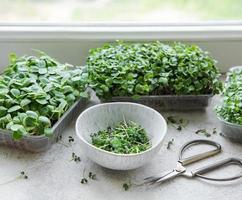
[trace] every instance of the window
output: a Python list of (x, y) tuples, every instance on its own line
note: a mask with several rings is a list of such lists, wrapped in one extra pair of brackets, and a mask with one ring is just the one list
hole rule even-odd
[(0, 21), (9, 23), (10, 22), (59, 22), (63, 23), (70, 22), (115, 22), (119, 21), (126, 22), (136, 21), (143, 22), (149, 22), (169, 23), (173, 22), (177, 23), (184, 22), (211, 21), (223, 20), (232, 21), (242, 20), (242, 0), (172, 0), (168, 1), (158, 0), (87, 0), (10, 0), (0, 0)]
[(18, 55), (28, 54), (32, 54), (31, 49), (39, 49), (44, 51), (63, 62), (68, 62), (76, 65), (83, 64), (90, 48), (100, 46), (107, 42), (118, 40), (139, 41), (179, 41), (191, 43), (195, 43), (212, 54), (218, 61), (218, 65), (222, 72), (227, 71), (229, 67), (242, 64), (241, 60), (242, 38), (242, 1), (238, 0), (148, 0), (10, 0), (0, 0), (0, 62), (2, 69), (8, 62), (8, 54), (15, 51)]

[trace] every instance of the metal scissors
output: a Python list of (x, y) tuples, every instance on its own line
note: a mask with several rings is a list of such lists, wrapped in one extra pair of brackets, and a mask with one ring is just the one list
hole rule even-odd
[[(185, 144), (181, 147), (179, 155), (179, 159), (176, 166), (173, 170), (163, 173), (148, 177), (143, 180), (145, 180), (144, 184), (148, 184), (151, 185), (165, 182), (165, 181), (169, 180), (178, 176), (183, 176), (191, 178), (196, 177), (213, 181), (229, 181), (237, 179), (242, 177), (242, 170), (240, 174), (231, 177), (221, 178), (214, 178), (205, 176), (206, 173), (212, 171), (225, 165), (234, 164), (238, 164), (242, 169), (242, 159), (234, 158), (228, 158), (200, 168), (195, 170), (189, 171), (184, 167), (188, 165), (204, 159), (217, 154), (221, 152), (221, 145), (213, 141), (207, 140), (194, 140)], [(190, 147), (199, 144), (205, 144), (210, 145), (215, 147), (215, 148), (209, 151), (205, 152), (185, 158), (183, 158), (183, 155), (186, 149)]]

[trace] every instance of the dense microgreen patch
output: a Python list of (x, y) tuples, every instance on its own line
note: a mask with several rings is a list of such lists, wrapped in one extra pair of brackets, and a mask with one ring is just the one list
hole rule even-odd
[(229, 77), (228, 81), (225, 85), (225, 87), (223, 93), (223, 101), (222, 106), (218, 106), (216, 110), (217, 110), (218, 115), (225, 120), (229, 122), (242, 125), (242, 68), (240, 71), (239, 69), (229, 73), (228, 76)]
[(91, 135), (92, 143), (95, 146), (104, 150), (116, 153), (123, 154), (139, 153), (144, 151), (150, 148), (151, 146), (149, 139), (145, 130), (139, 125), (131, 121), (126, 123), (126, 121), (123, 121), (113, 128), (109, 127), (105, 130), (102, 130), (98, 132)]
[(75, 101), (82, 96), (86, 96), (85, 89), (85, 85), (87, 77), (81, 68), (75, 68), (67, 64), (62, 64), (42, 52), (39, 57), (31, 56), (25, 56), (17, 58), (13, 53), (10, 57), (10, 64), (0, 76), (0, 128), (12, 131), (14, 139), (19, 139), (25, 135), (41, 135), (52, 136), (52, 126)]
[(163, 44), (159, 42), (147, 43), (148, 44), (138, 43), (127, 43), (119, 42), (115, 44), (107, 44), (100, 48), (91, 49), (87, 61), (87, 68), (90, 87), (94, 89), (98, 97), (105, 99), (107, 99), (113, 96), (137, 96), (141, 95), (188, 94), (215, 94), (219, 92), (221, 88), (221, 83), (218, 78), (219, 74), (218, 70), (215, 65), (216, 61), (206, 52), (202, 50), (197, 46), (178, 43), (170, 45)]

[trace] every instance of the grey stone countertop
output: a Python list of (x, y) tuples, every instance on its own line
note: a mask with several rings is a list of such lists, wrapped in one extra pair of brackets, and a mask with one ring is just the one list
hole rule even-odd
[[(179, 177), (152, 188), (142, 187), (132, 187), (127, 191), (123, 191), (122, 184), (125, 182), (134, 181), (156, 173), (169, 170), (174, 168), (176, 163), (179, 149), (185, 142), (195, 139), (210, 139), (219, 142), (222, 146), (223, 152), (208, 159), (199, 162), (188, 167), (188, 169), (194, 169), (224, 158), (232, 157), (237, 157), (242, 158), (242, 144), (233, 143), (220, 135), (220, 129), (219, 124), (213, 111), (214, 106), (218, 104), (220, 100), (220, 96), (214, 96), (210, 105), (205, 111), (175, 112), (161, 112), (166, 117), (172, 115), (189, 121), (188, 125), (179, 132), (174, 126), (169, 125), (167, 134), (162, 147), (157, 157), (154, 158), (152, 162), (141, 168), (127, 172), (123, 171), (114, 171), (103, 168), (93, 163), (81, 153), (79, 142), (76, 136), (74, 127), (75, 121), (63, 131), (63, 136), (62, 140), (52, 146), (52, 148), (46, 152), (35, 154), (21, 151), (2, 146), (0, 148), (0, 200), (92, 200), (96, 199), (101, 200), (119, 200), (123, 199), (127, 200), (132, 199), (147, 200), (173, 199), (186, 200), (184, 199), (209, 200), (215, 199), (224, 200), (232, 199), (237, 200), (242, 199), (242, 179), (224, 183), (217, 183), (205, 181), (197, 178), (192, 179), (188, 179), (184, 177)], [(237, 166), (229, 166), (211, 174), (211, 176), (227, 176), (233, 174), (242, 170)], [(83, 171), (86, 177), (90, 171), (96, 174), (97, 180), (89, 180), (87, 184), (81, 184), (81, 180), (83, 176)], [(203, 134), (195, 134), (196, 130), (205, 128), (212, 134), (213, 128), (217, 128), (217, 133), (208, 138)], [(71, 161), (72, 156), (72, 152), (81, 157), (81, 162), (77, 162)], [(25, 171), (29, 179), (18, 178), (21, 171)], [(167, 143), (174, 137), (174, 144), (167, 150)], [(69, 136), (74, 137), (75, 141), (70, 145), (68, 141)], [(192, 155), (192, 149), (187, 153)], [(204, 146), (199, 148), (206, 148)]]

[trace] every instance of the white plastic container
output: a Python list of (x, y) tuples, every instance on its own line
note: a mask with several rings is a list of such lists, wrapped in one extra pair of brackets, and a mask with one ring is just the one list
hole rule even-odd
[(20, 149), (35, 153), (45, 151), (49, 149), (53, 143), (55, 143), (58, 139), (67, 125), (73, 120), (74, 120), (81, 111), (83, 109), (84, 109), (87, 104), (87, 100), (85, 99), (80, 99), (71, 106), (63, 115), (53, 126), (52, 128), (53, 132), (53, 137), (49, 138), (43, 135), (39, 136), (25, 136), (19, 140), (14, 140), (11, 135), (11, 131), (0, 129), (0, 145), (6, 145), (11, 147)]

